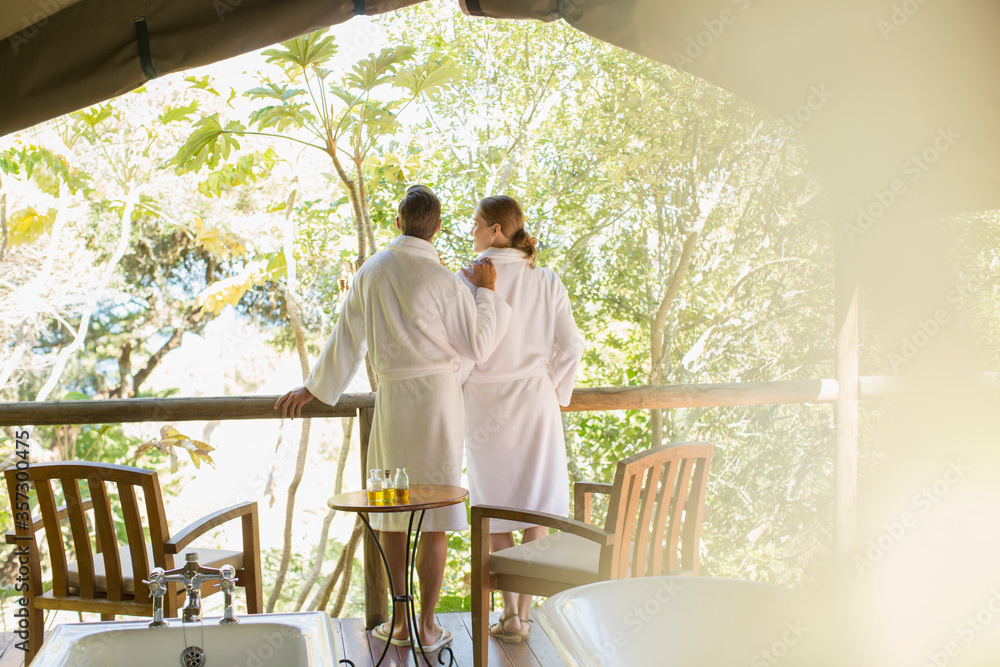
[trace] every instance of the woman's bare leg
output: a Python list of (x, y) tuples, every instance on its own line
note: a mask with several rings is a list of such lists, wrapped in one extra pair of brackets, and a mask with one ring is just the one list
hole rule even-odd
[[(510, 616), (511, 618), (503, 623), (503, 629), (514, 632), (521, 632), (519, 620), (514, 620), (518, 615), (518, 596), (515, 592), (501, 591), (503, 602), (503, 610), (500, 617)], [(491, 552), (494, 552), (515, 546), (513, 532), (507, 532), (505, 533), (491, 533), (490, 537), (491, 543)]]
[[(527, 622), (529, 618), (533, 596), (528, 594), (520, 594), (517, 598), (516, 607), (519, 618), (520, 628), (516, 631), (524, 633), (528, 627)], [(541, 526), (533, 526), (525, 529), (522, 540), (522, 544), (527, 543), (545, 537), (548, 533), (548, 528)]]

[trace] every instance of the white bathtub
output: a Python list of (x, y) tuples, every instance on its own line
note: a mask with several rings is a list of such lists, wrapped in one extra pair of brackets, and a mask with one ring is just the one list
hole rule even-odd
[(540, 622), (569, 666), (603, 667), (619, 665), (681, 667), (816, 667), (832, 657), (816, 650), (826, 632), (804, 598), (790, 590), (742, 581), (701, 577), (652, 577), (603, 582), (577, 587), (550, 597), (538, 611)]
[(302, 612), (298, 613), (243, 615), (236, 625), (220, 626), (217, 618), (205, 618), (202, 623), (183, 623), (178, 619), (171, 619), (168, 628), (148, 628), (149, 619), (124, 621), (66, 624), (58, 626), (48, 636), (31, 667), (176, 667), (181, 664), (181, 654), (187, 646), (194, 645), (204, 649), (207, 667), (335, 667), (344, 656), (338, 633), (334, 632), (331, 620), (325, 612)]

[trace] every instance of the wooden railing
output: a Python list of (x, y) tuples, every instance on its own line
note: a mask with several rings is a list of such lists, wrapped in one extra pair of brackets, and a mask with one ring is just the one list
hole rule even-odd
[[(254, 419), (279, 419), (282, 415), (273, 408), (278, 396), (251, 396), (247, 397), (162, 398), (0, 403), (0, 426), (96, 424), (101, 423), (167, 422)], [(571, 412), (776, 404), (830, 403), (837, 401), (839, 387), (834, 379), (792, 381), (585, 388), (574, 389), (571, 404), (562, 410)], [(358, 410), (374, 408), (374, 393), (344, 394), (334, 407), (315, 400), (304, 407), (301, 418), (331, 418), (356, 416)], [(863, 399), (885, 394), (892, 384), (889, 377), (861, 377), (860, 390)]]
[[(256, 419), (281, 419), (281, 414), (273, 409), (278, 396), (250, 396), (246, 397), (155, 398), (7, 403), (0, 404), (0, 426), (25, 426), (147, 422), (169, 422)], [(831, 379), (792, 381), (585, 388), (576, 389), (565, 411), (598, 411), (822, 403), (835, 403), (840, 391), (837, 382)], [(366, 475), (367, 445), (374, 413), (375, 393), (345, 394), (334, 407), (314, 400), (303, 408), (301, 418), (328, 418), (359, 417), (360, 430), (362, 480)], [(366, 624), (370, 628), (388, 618), (387, 581), (381, 567), (377, 566), (376, 547), (366, 534), (364, 545), (365, 562)], [(861, 377), (858, 388), (861, 398), (870, 398), (886, 394), (891, 388), (891, 379), (883, 377)], [(856, 487), (836, 489), (842, 497), (856, 496)]]

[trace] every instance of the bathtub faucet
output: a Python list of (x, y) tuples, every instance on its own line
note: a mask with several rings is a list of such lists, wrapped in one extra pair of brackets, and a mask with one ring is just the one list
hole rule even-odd
[(200, 566), (197, 552), (190, 552), (185, 555), (185, 563), (183, 567), (168, 571), (156, 567), (151, 573), (149, 581), (144, 581), (149, 587), (153, 602), (153, 620), (148, 626), (153, 627), (165, 627), (169, 624), (163, 617), (163, 598), (167, 593), (166, 583), (175, 582), (185, 584), (186, 602), (182, 617), (183, 622), (201, 621), (202, 616), (201, 599), (201, 586), (205, 581), (219, 580), (224, 596), (224, 615), (220, 623), (225, 624), (237, 623), (234, 613), (233, 594), (236, 582), (235, 569), (230, 565), (224, 565), (219, 569)]

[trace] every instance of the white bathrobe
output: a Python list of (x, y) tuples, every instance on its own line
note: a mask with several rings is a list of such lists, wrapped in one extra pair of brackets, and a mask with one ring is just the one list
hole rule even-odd
[[(532, 268), (521, 251), (510, 248), (489, 248), (479, 257), (492, 259), (497, 272), (497, 294), (513, 308), (506, 334), (488, 360), (476, 363), (464, 386), (466, 413), (466, 451), (471, 503), (512, 507), (567, 516), (569, 512), (569, 481), (560, 406), (569, 404), (583, 349), (582, 341), (574, 321), (566, 289), (553, 271), (540, 267)], [(491, 520), (491, 532), (507, 532), (530, 525), (518, 522)], [(462, 278), (474, 295), (483, 292)]]
[[(410, 236), (398, 236), (387, 248), (368, 259), (355, 276), (335, 326), (305, 385), (322, 402), (335, 405), (357, 371), (368, 349), (379, 383), (366, 467), (392, 470), (405, 466), (411, 484), (425, 483), (459, 485), (462, 471), (464, 408), (459, 376), (463, 358), (487, 359), (506, 330), (511, 308), (494, 292), (483, 288), (473, 298), (462, 282), (441, 265), (436, 250), (429, 242)], [(424, 531), (463, 530), (468, 528), (464, 504), (428, 511), (421, 526)], [(405, 531), (408, 513), (372, 514), (372, 526), (381, 530)]]

